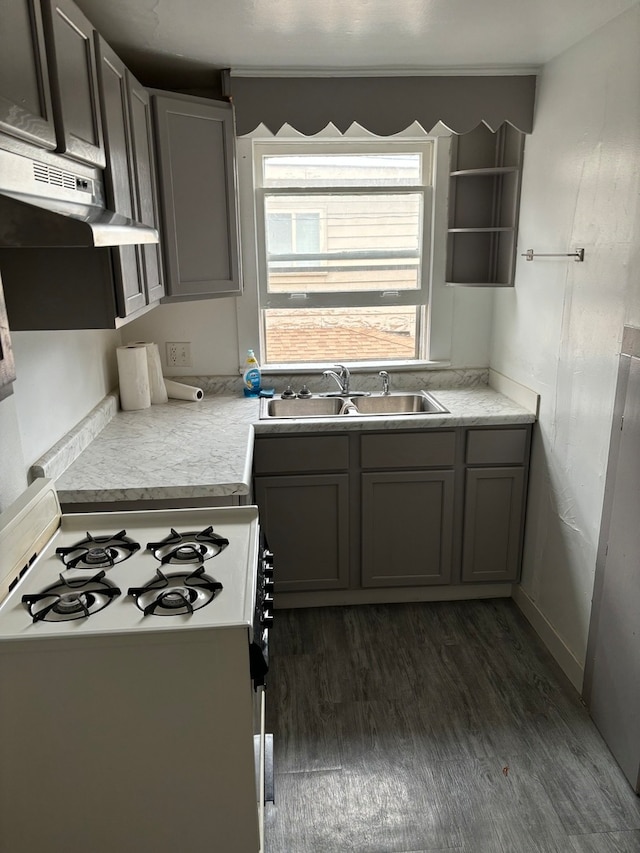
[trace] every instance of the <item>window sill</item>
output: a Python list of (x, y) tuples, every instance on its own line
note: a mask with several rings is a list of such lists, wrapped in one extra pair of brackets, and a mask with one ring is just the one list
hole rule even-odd
[[(450, 368), (450, 361), (411, 360), (411, 361), (383, 361), (351, 363), (347, 361), (338, 363), (344, 363), (352, 374), (367, 373), (383, 369), (391, 373), (396, 372), (406, 372), (422, 370)], [(323, 362), (278, 364), (269, 364), (261, 365), (261, 375), (292, 375), (322, 372), (338, 362), (332, 360), (328, 360)]]

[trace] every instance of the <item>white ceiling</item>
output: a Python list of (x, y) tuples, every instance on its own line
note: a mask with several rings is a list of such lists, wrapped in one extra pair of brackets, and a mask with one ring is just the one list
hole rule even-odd
[(540, 66), (640, 0), (107, 0), (77, 0), (79, 6), (125, 60), (134, 56), (149, 67), (160, 65), (197, 68), (319, 69), (405, 71)]

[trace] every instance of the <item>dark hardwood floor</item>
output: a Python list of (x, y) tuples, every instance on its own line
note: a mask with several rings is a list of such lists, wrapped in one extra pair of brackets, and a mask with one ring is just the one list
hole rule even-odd
[(468, 853), (638, 853), (640, 849), (640, 799), (632, 792), (574, 690), (510, 599), (468, 602), (357, 606), (277, 611), (272, 635), (267, 730), (274, 733), (275, 771), (275, 803), (266, 807), (266, 853), (419, 853), (445, 851)]

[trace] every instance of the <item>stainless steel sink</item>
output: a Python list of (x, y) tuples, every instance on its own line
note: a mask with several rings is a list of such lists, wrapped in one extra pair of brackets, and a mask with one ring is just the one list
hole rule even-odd
[(306, 399), (262, 399), (260, 406), (260, 418), (316, 418), (346, 416), (356, 417), (382, 415), (433, 414), (449, 412), (430, 392), (423, 391), (416, 393), (407, 393), (399, 392), (386, 395), (350, 396), (345, 398), (327, 397), (314, 397)]
[(359, 415), (425, 414), (446, 413), (448, 410), (428, 392), (412, 393), (397, 392), (386, 395), (375, 395), (351, 399), (349, 405), (349, 409), (355, 409)]
[(291, 418), (320, 417), (334, 417), (340, 414), (344, 404), (344, 399), (314, 397), (306, 399), (295, 398), (289, 399), (265, 399), (261, 400), (260, 418)]

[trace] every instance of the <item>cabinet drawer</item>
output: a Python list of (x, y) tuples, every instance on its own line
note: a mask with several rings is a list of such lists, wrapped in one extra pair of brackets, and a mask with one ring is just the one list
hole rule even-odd
[(455, 431), (429, 431), (422, 432), (373, 434), (361, 436), (361, 466), (366, 469), (395, 468), (450, 467), (454, 465), (455, 457)]
[(527, 458), (528, 440), (528, 427), (509, 429), (473, 429), (468, 431), (466, 446), (466, 463), (471, 465), (476, 464), (524, 464)]
[(336, 470), (347, 470), (349, 453), (348, 436), (338, 436), (257, 438), (255, 442), (254, 455), (254, 471), (256, 475)]

